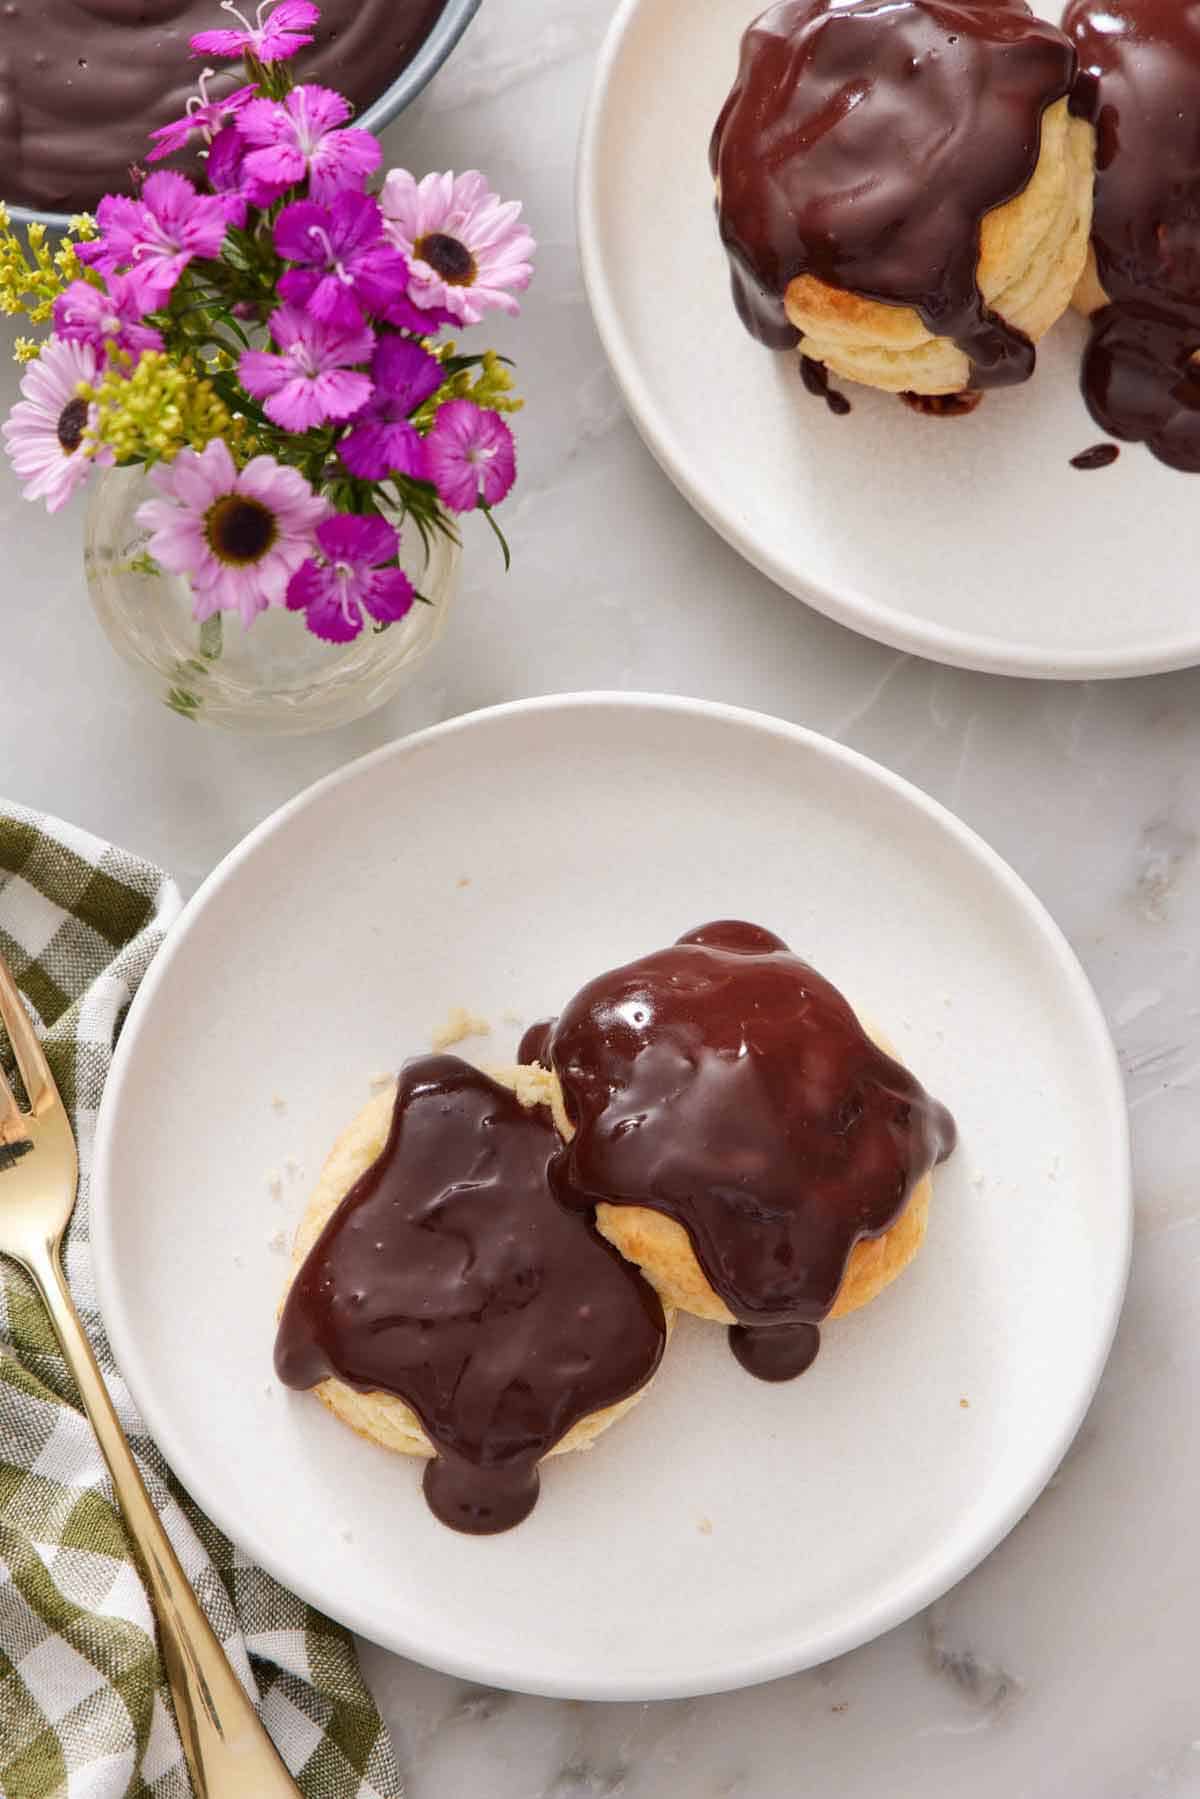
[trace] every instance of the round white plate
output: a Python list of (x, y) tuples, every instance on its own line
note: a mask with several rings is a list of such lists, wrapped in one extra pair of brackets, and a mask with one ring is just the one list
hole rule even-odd
[[(315, 1604), (388, 1647), (475, 1680), (550, 1694), (612, 1699), (690, 1695), (765, 1679), (834, 1656), (899, 1622), (955, 1582), (1013, 1526), (1056, 1467), (1092, 1396), (1120, 1309), (1131, 1234), (1124, 1100), (1110, 1039), (1080, 966), (1041, 906), (987, 847), (939, 807), (884, 769), (799, 728), (728, 708), (650, 696), (553, 697), (475, 714), (391, 746), (320, 783), (254, 832), (209, 879), (162, 951), (130, 1015), (105, 1098), (97, 1146), (93, 1235), (102, 1306), (119, 1363), (165, 1456), (204, 1509), (257, 1560)], [(285, 1264), (269, 1240), (294, 1226), (329, 1143), (367, 1096), (369, 1076), (427, 1048), (431, 1031), (459, 1003), (493, 1020), (494, 1037), (468, 1046), (479, 1058), (510, 1056), (522, 1020), (548, 1013), (595, 972), (731, 913), (775, 928), (862, 1004), (959, 1120), (962, 1146), (938, 1177), (928, 1244), (911, 1270), (874, 1304), (831, 1328), (812, 1372), (780, 1388), (753, 1382), (731, 1359), (721, 1330), (683, 1319), (656, 1387), (592, 1453), (548, 1466), (535, 1514), (509, 1535), (471, 1540), (441, 1527), (423, 1505), (418, 1466), (357, 1440), (313, 1399), (276, 1386), (270, 1358)], [(291, 1156), (304, 1166), (275, 1200), (267, 1183)]]
[(631, 414), (652, 453), (696, 510), (754, 565), (787, 590), (842, 623), (906, 651), (971, 668), (1031, 676), (1078, 678), (1146, 673), (1200, 663), (1200, 482), (1162, 466), (1138, 446), (1124, 446), (1116, 466), (1086, 475), (1069, 467), (1069, 458), (1103, 438), (1077, 391), (1084, 324), (1071, 313), (1042, 344), (1036, 378), (1020, 389), (991, 394), (969, 419), (920, 418), (894, 399), (845, 382), (854, 411), (837, 419), (803, 390), (794, 353), (775, 356), (749, 337), (734, 312), (706, 161), (710, 131), (735, 75), (740, 34), (766, 0), (623, 0), (603, 50), (582, 138), (578, 198), (583, 269), (597, 325)]

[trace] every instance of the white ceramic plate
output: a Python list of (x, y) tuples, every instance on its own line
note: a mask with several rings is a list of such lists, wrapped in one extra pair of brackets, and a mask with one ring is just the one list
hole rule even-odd
[[(545, 1693), (596, 1698), (683, 1696), (765, 1679), (842, 1652), (905, 1618), (957, 1580), (1012, 1527), (1052, 1472), (1083, 1416), (1108, 1351), (1125, 1279), (1131, 1222), (1125, 1115), (1113, 1049), (1085, 976), (1043, 908), (987, 847), (918, 791), (852, 752), (786, 724), (715, 705), (614, 695), (552, 698), (481, 712), (393, 745), (317, 785), (253, 833), (206, 882), (160, 956), (127, 1022), (100, 1120), (92, 1229), (104, 1316), (136, 1400), (177, 1474), (221, 1526), (280, 1579), (338, 1618), (391, 1648), (472, 1679)], [(730, 913), (769, 924), (859, 1000), (960, 1121), (962, 1147), (938, 1177), (928, 1244), (913, 1268), (874, 1305), (832, 1327), (813, 1371), (782, 1388), (754, 1383), (728, 1355), (722, 1330), (684, 1319), (653, 1391), (592, 1453), (551, 1465), (531, 1520), (500, 1538), (465, 1539), (435, 1523), (419, 1493), (419, 1466), (358, 1441), (309, 1396), (284, 1392), (271, 1377), (274, 1313), (286, 1266), (268, 1239), (300, 1218), (309, 1182), (335, 1135), (366, 1098), (369, 1075), (427, 1047), (431, 1030), (459, 1002), (495, 1020), (496, 1036), (476, 1053), (510, 1054), (522, 1019), (550, 1012), (591, 974)], [(273, 1201), (267, 1179), (291, 1155), (306, 1171)]]
[(1127, 445), (1113, 468), (1084, 475), (1068, 466), (1071, 456), (1102, 439), (1077, 390), (1083, 323), (1071, 313), (1041, 346), (1038, 376), (1023, 388), (993, 395), (967, 420), (921, 419), (892, 398), (843, 383), (854, 412), (837, 419), (801, 388), (794, 354), (774, 356), (749, 337), (735, 315), (714, 219), (707, 153), (710, 130), (734, 77), (741, 33), (766, 0), (623, 0), (603, 50), (583, 134), (579, 178), (579, 230), (586, 282), (596, 321), (629, 409), (648, 446), (691, 504), (744, 556), (781, 586), (841, 622), (898, 648), (967, 667), (1034, 676), (1075, 678), (1148, 673), (1200, 662), (1200, 597), (1195, 574), (1200, 543), (1200, 484)]

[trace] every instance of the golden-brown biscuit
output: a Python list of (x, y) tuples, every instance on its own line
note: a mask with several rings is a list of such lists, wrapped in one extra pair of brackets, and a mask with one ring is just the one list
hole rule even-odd
[(1075, 310), (1085, 316), (1089, 316), (1107, 305), (1110, 301), (1101, 283), (1094, 248), (1089, 244), (1084, 266), (1072, 298), (1072, 304)]
[[(698, 1261), (685, 1227), (666, 1215), (646, 1207), (602, 1202), (596, 1206), (596, 1222), (602, 1234), (629, 1260), (637, 1264), (668, 1306), (723, 1325), (737, 1320), (710, 1285)], [(925, 1237), (932, 1194), (932, 1176), (927, 1174), (917, 1183), (899, 1219), (880, 1237), (860, 1240), (852, 1250), (831, 1318), (841, 1317), (872, 1301), (915, 1258)], [(574, 1132), (565, 1111), (561, 1087), (556, 1075), (541, 1068), (508, 1067), (489, 1070), (493, 1077), (515, 1088), (524, 1103), (548, 1104), (560, 1133), (567, 1141)], [(886, 1038), (870, 1025), (863, 1025), (874, 1042), (888, 1054), (894, 1053)]]
[[(1094, 168), (1093, 126), (1070, 114), (1066, 98), (1049, 108), (1043, 118), (1040, 157), (1033, 177), (1022, 193), (986, 215), (982, 222), (977, 280), (986, 304), (1036, 343), (1067, 309), (1087, 259), (1091, 223)], [(934, 336), (914, 309), (881, 303), (803, 275), (790, 282), (784, 298), (788, 317), (802, 335), (800, 353), (825, 364), (835, 375), (889, 391), (936, 395), (958, 392), (969, 386), (970, 370), (966, 356), (950, 338)]]
[[(325, 1163), (296, 1233), (288, 1288), (322, 1230), (352, 1186), (382, 1154), (389, 1132), (395, 1096), (394, 1084), (376, 1094), (338, 1137)], [(385, 1392), (361, 1393), (337, 1379), (325, 1379), (313, 1389), (326, 1408), (358, 1434), (384, 1448), (409, 1455), (430, 1456), (434, 1452), (415, 1413), (401, 1398)], [(548, 1452), (553, 1455), (586, 1448), (645, 1394), (651, 1381), (626, 1399), (583, 1418)], [(526, 1106), (545, 1102), (549, 1077), (535, 1078), (541, 1071), (492, 1069), (493, 1078), (511, 1087)], [(664, 1301), (668, 1338), (674, 1321), (674, 1310)]]

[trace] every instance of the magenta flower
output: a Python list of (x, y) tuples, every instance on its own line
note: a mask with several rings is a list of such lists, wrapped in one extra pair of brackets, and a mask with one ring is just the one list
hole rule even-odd
[(156, 147), (147, 154), (151, 162), (185, 149), (198, 132), (208, 144), (237, 114), (258, 92), (254, 85), (246, 85), (217, 100), (210, 99), (206, 83), (216, 72), (211, 69), (204, 69), (198, 79), (199, 95), (190, 96), (184, 117), (152, 131), (150, 136)]
[(272, 313), (267, 325), (280, 353), (250, 350), (242, 353), (238, 373), (248, 393), (264, 401), (265, 414), (284, 430), (305, 431), (320, 423), (347, 419), (369, 400), (372, 382), (365, 373), (355, 371), (349, 366), (367, 361), (375, 344), (374, 332), (363, 326), (348, 330), (327, 325), (289, 304)]
[(142, 503), (136, 519), (151, 532), (147, 551), (165, 568), (189, 578), (193, 590), (195, 618), (202, 621), (219, 610), (238, 611), (246, 627), (268, 606), (283, 604), (289, 579), (313, 550), (313, 533), (329, 509), (297, 470), (281, 466), (269, 455), (256, 456), (239, 472), (224, 441), (216, 438), (199, 453), (185, 447), (169, 465), (159, 464), (150, 474), (161, 495)]
[(248, 206), (270, 202), (271, 194), (247, 176), (245, 170), (246, 144), (236, 126), (228, 126), (220, 131), (214, 139), (206, 155), (206, 173), (209, 186), (221, 201), (228, 223), (239, 228), (245, 225)]
[(227, 215), (221, 198), (198, 194), (192, 181), (174, 171), (157, 171), (144, 182), (140, 199), (108, 195), (100, 201), (96, 215), (101, 234), (97, 240), (78, 245), (80, 260), (108, 275), (135, 267), (150, 298), (149, 311), (164, 303), (184, 270), (193, 257), (212, 259), (218, 256), (227, 230)]
[(351, 429), (338, 445), (339, 457), (352, 474), (368, 480), (382, 480), (395, 471), (419, 480), (428, 479), (424, 440), (409, 418), (438, 388), (445, 377), (441, 364), (417, 343), (399, 337), (385, 336), (379, 343), (372, 361), (373, 391), (365, 406), (354, 416)]
[(322, 86), (309, 84), (294, 87), (282, 102), (265, 99), (253, 100), (239, 115), (238, 128), (251, 148), (246, 160), (246, 174), (277, 195), (308, 177), (309, 198), (325, 204), (344, 188), (360, 187), (381, 161), (381, 150), (377, 141), (368, 131), (343, 127), (352, 110), (342, 95)]
[(193, 56), (214, 55), (233, 58), (251, 55), (264, 65), (285, 60), (314, 41), (311, 30), (319, 18), (319, 7), (310, 0), (260, 0), (253, 26), (232, 0), (220, 0), (220, 7), (239, 21), (242, 29), (221, 29), (203, 32), (190, 37), (190, 46)]
[(479, 408), (469, 399), (453, 399), (440, 407), (432, 430), (424, 441), (428, 472), (444, 504), (455, 511), (466, 512), (480, 505), (489, 508), (501, 502), (512, 487), (516, 471), (515, 444), (511, 431), (496, 412)]
[(112, 464), (113, 452), (105, 446), (91, 456), (84, 454), (84, 432), (94, 421), (95, 409), (77, 395), (81, 382), (93, 383), (99, 368), (96, 352), (89, 344), (51, 337), (25, 372), (20, 385), (22, 399), (13, 406), (1, 432), (25, 499), (43, 499), (50, 514), (58, 511), (98, 465)]
[(305, 612), (308, 629), (323, 640), (337, 643), (350, 641), (360, 634), (364, 626), (363, 609), (382, 625), (399, 621), (410, 610), (414, 596), (408, 575), (394, 565), (398, 544), (397, 532), (379, 516), (355, 517), (335, 514), (318, 525), (315, 533), (322, 557), (306, 560), (290, 580), (286, 601), (290, 610)]
[(461, 324), (476, 325), (488, 309), (499, 308), (515, 314), (520, 309), (511, 291), (525, 289), (531, 278), (535, 241), (520, 220), (521, 204), (500, 202), (479, 172), (429, 174), (418, 183), (408, 171), (396, 169), (388, 173), (381, 196), (386, 236), (410, 263), (409, 298), (421, 309), (445, 308)]
[(383, 312), (395, 297), (404, 293), (409, 270), (402, 257), (382, 239), (382, 216), (376, 199), (365, 194), (348, 191), (337, 194), (328, 207), (303, 199), (284, 208), (276, 222), (274, 236), (276, 252), (294, 266), (278, 280), (279, 294), (287, 301), (303, 307), (321, 321), (351, 329), (362, 324), (364, 311)]
[(90, 344), (101, 356), (111, 347), (136, 359), (146, 349), (161, 349), (163, 340), (159, 332), (141, 322), (145, 313), (154, 309), (153, 292), (148, 290), (139, 270), (126, 274), (115, 274), (107, 276), (105, 288), (97, 288), (85, 281), (74, 281), (54, 302), (54, 326), (59, 337), (72, 341)]

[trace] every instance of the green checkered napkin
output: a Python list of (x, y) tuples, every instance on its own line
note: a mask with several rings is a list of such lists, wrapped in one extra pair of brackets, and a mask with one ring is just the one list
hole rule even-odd
[[(77, 1134), (83, 1178), (64, 1258), (74, 1296), (156, 1505), (220, 1639), (290, 1768), (310, 1799), (398, 1799), (401, 1789), (393, 1751), (357, 1668), (349, 1638), (250, 1563), (194, 1507), (173, 1481), (138, 1418), (111, 1356), (95, 1301), (89, 1248), (88, 1189), (95, 1120), (117, 1030), (136, 988), (180, 903), (174, 886), (161, 872), (70, 827), (0, 801), (0, 948), (33, 1012)], [(0, 1258), (0, 1796), (4, 1799), (185, 1799), (190, 1791), (148, 1605), (100, 1457), (44, 1314), (22, 1273)]]

